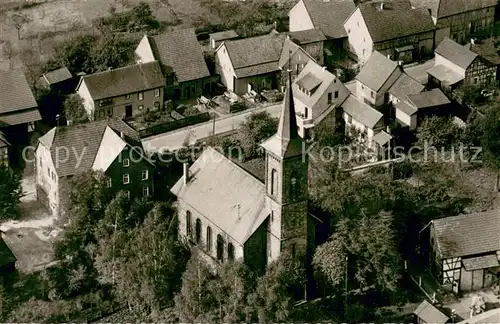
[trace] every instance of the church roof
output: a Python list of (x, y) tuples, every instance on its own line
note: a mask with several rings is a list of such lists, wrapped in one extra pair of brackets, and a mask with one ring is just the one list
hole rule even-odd
[(302, 153), (302, 141), (298, 134), (297, 123), (294, 102), (293, 92), (291, 86), (291, 73), (289, 73), (286, 90), (283, 102), (277, 133), (273, 136), (261, 144), (263, 148), (281, 158), (286, 157), (295, 156)]
[(271, 213), (265, 204), (266, 190), (265, 185), (249, 173), (229, 159), (209, 146), (194, 163), (190, 168), (190, 179), (186, 185), (182, 178), (174, 185), (171, 191), (183, 202), (206, 217), (215, 226), (219, 228), (237, 242), (243, 245)]

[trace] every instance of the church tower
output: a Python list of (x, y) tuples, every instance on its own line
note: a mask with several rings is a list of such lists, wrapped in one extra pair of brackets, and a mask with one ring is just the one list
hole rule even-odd
[(285, 251), (296, 257), (305, 261), (314, 238), (314, 227), (309, 219), (307, 206), (308, 198), (308, 156), (303, 142), (298, 133), (291, 82), (291, 74), (289, 70), (285, 94), (277, 133), (261, 145), (265, 149), (266, 171), (265, 183), (266, 187), (266, 203), (271, 213), (269, 221), (268, 248), (268, 263), (277, 259)]

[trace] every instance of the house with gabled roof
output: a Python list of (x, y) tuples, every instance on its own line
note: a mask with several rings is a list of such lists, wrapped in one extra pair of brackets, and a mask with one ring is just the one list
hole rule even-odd
[(489, 62), (491, 66), (496, 66), (497, 69), (496, 74), (496, 81), (500, 80), (500, 54), (496, 47), (494, 42), (492, 38), (489, 38), (485, 40), (470, 40), (472, 41), (464, 46), (470, 50), (478, 55), (488, 62)]
[(158, 110), (163, 106), (165, 78), (162, 72), (159, 62), (153, 60), (152, 62), (135, 64), (115, 69), (83, 76), (80, 80), (76, 90), (82, 101), (90, 120), (100, 120), (112, 117), (129, 118), (154, 110)]
[(297, 31), (289, 32), (288, 34), (293, 42), (298, 45), (306, 51), (309, 55), (315, 59), (318, 64), (323, 65), (324, 63), (324, 43), (327, 39), (319, 28), (309, 29), (310, 30)]
[(500, 210), (491, 210), (491, 211), (447, 217), (433, 220), (429, 225), (430, 229), (429, 240), (430, 247), (429, 260), (432, 273), (444, 287), (456, 293), (478, 290), (491, 286), (500, 273)]
[(41, 117), (37, 103), (24, 74), (21, 70), (10, 70), (8, 71), (0, 71), (0, 128), (5, 134), (7, 138), (11, 143), (16, 142), (20, 139), (26, 139), (28, 133), (35, 130), (35, 122), (40, 121)]
[(152, 36), (145, 35), (140, 42), (135, 51), (136, 63), (147, 63), (155, 61), (159, 61), (166, 80), (165, 86), (166, 94), (166, 98), (177, 100), (186, 100), (198, 97), (211, 92), (213, 85), (217, 80), (217, 76), (212, 76), (205, 60), (202, 48), (197, 40), (195, 32), (193, 28), (180, 29)]
[(265, 180), (262, 182), (225, 156), (209, 146), (191, 166), (185, 165), (183, 177), (170, 189), (177, 198), (178, 221), (180, 238), (197, 247), (205, 257), (217, 264), (234, 260), (243, 260), (252, 270), (261, 271), (270, 263), (284, 253), (304, 262), (313, 254), (315, 235), (315, 220), (308, 212), (308, 156), (302, 153), (303, 142), (299, 136), (297, 129), (291, 77), (289, 75), (277, 133), (262, 143), (265, 154)]
[(153, 178), (154, 165), (145, 155), (137, 132), (120, 119), (112, 118), (111, 119), (70, 126), (55, 127), (39, 139), (35, 153), (36, 161), (36, 180), (38, 191), (38, 197), (46, 197), (45, 202), (53, 213), (57, 214), (64, 211), (65, 206), (69, 198), (68, 194), (71, 183), (71, 178), (76, 175), (91, 170), (103, 172), (107, 177), (107, 186), (114, 191), (124, 190), (132, 198), (149, 196), (153, 194), (154, 186)]
[(495, 7), (497, 4), (497, 0), (411, 0), (412, 6), (416, 8), (423, 8), (427, 10), (431, 16), (433, 21), (436, 26), (436, 43), (439, 44), (444, 37), (448, 37), (462, 44), (466, 43), (475, 33), (482, 32), (488, 32), (494, 27)]
[(63, 67), (44, 73), (40, 78), (38, 83), (41, 87), (48, 88), (54, 90), (59, 91), (64, 94), (68, 94), (74, 92), (77, 82), (75, 82), (75, 78), (72, 74), (67, 67)]
[[(343, 26), (345, 20), (356, 8), (354, 1), (350, 0), (301, 0), (289, 11), (290, 32), (307, 32), (309, 37), (320, 33), (326, 38), (323, 42), (324, 54), (324, 60), (317, 61), (323, 63), (329, 66), (336, 60), (344, 58), (346, 54), (348, 46), (347, 34)], [(318, 39), (318, 36), (313, 37)]]
[(350, 93), (343, 83), (333, 74), (313, 61), (310, 61), (296, 78), (292, 86), (294, 95), (294, 102), (297, 115), (297, 122), (299, 134), (302, 138), (311, 138), (310, 132), (313, 128), (323, 122), (329, 123), (335, 128), (335, 117), (341, 104), (346, 100)]
[(429, 85), (438, 87), (446, 92), (450, 92), (462, 85), (469, 85), (484, 86), (493, 83), (496, 79), (497, 65), (491, 62), (477, 54), (469, 50), (469, 46), (463, 46), (446, 37), (435, 50), (435, 63), (433, 67), (427, 71), (429, 78)]
[(432, 55), (434, 48), (434, 37), (435, 27), (429, 14), (426, 9), (413, 9), (409, 0), (397, 0), (393, 1), (373, 1), (362, 3), (357, 8), (345, 21), (344, 26), (348, 36), (350, 53), (362, 64), (368, 61), (374, 51), (378, 51), (391, 59), (396, 61), (411, 62), (425, 56)]
[(230, 90), (239, 95), (243, 95), (252, 91), (259, 93), (263, 90), (272, 89), (277, 89), (283, 83), (282, 76), (282, 69), (292, 68), (292, 81), (296, 77), (310, 60), (314, 60), (307, 52), (289, 39), (286, 35), (272, 32), (270, 34), (242, 39), (225, 41), (216, 49), (216, 70), (220, 74), (222, 83)]
[(417, 318), (417, 324), (423, 324), (427, 323), (431, 324), (446, 324), (451, 319), (447, 316), (440, 310), (435, 306), (426, 300), (424, 300), (415, 310), (413, 313)]

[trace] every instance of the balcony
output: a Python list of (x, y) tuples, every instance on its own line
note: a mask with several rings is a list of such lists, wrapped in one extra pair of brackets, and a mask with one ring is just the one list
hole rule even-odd
[(306, 118), (305, 114), (301, 113), (296, 113), (296, 115), (301, 123), (305, 126), (305, 125), (309, 125), (313, 124), (313, 120), (310, 116)]

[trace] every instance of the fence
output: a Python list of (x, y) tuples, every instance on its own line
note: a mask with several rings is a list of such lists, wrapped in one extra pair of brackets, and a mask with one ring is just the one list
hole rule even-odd
[(177, 120), (168, 122), (143, 129), (138, 131), (141, 138), (143, 138), (163, 133), (167, 132), (184, 127), (207, 121), (211, 118), (208, 112), (203, 113), (191, 116), (188, 116), (182, 119)]

